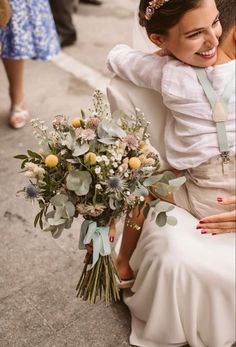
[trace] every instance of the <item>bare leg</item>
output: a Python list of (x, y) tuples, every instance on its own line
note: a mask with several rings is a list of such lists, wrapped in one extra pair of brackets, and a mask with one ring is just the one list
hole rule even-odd
[(3, 59), (3, 62), (8, 79), (9, 83), (9, 94), (11, 101), (11, 106), (9, 118), (9, 123), (13, 128), (18, 129), (23, 127), (27, 122), (29, 118), (29, 113), (26, 107), (24, 99), (24, 60), (20, 59), (21, 60), (7, 59)]
[(12, 109), (14, 105), (19, 105), (23, 108), (25, 108), (24, 101), (24, 60), (4, 59), (2, 59), (8, 79), (9, 83), (9, 93), (11, 101), (11, 109)]
[[(135, 249), (141, 233), (144, 220), (144, 216), (141, 210), (141, 213), (138, 208), (135, 208), (131, 218), (127, 218), (123, 232), (121, 245), (118, 257), (116, 263), (117, 268), (121, 279), (124, 280), (132, 279), (134, 276), (133, 272), (129, 264), (130, 259)], [(153, 197), (149, 196), (144, 200), (147, 202), (151, 201)]]

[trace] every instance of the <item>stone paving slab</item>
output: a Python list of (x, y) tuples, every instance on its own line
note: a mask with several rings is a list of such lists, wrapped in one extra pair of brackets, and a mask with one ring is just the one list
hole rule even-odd
[(70, 325), (53, 336), (46, 339), (36, 347), (126, 347), (130, 346), (128, 342), (128, 338), (130, 323), (127, 312), (122, 304), (118, 303), (108, 307), (101, 305), (94, 306), (92, 310), (89, 310), (80, 315), (80, 317)]
[(12, 296), (8, 297), (0, 301), (0, 347), (32, 347), (38, 344), (39, 342), (53, 334), (53, 331), (50, 327), (45, 319), (27, 302), (22, 294), (19, 292)]

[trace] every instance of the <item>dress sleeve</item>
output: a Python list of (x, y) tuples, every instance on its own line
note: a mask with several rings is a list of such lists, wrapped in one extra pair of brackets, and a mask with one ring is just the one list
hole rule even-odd
[(160, 57), (155, 54), (147, 54), (137, 50), (135, 50), (126, 45), (116, 45), (110, 52), (107, 59), (107, 64), (110, 71), (113, 72), (121, 78), (125, 80), (129, 80), (137, 86), (152, 89), (156, 91), (161, 92), (162, 75), (164, 65), (167, 63), (167, 57)]

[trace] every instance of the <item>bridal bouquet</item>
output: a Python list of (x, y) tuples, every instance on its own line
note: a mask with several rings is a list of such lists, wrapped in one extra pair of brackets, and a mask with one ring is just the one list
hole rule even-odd
[[(22, 190), (27, 198), (38, 201), (39, 211), (35, 218), (34, 225), (39, 224), (40, 228), (51, 233), (54, 238), (58, 238), (62, 233), (64, 229), (69, 229), (76, 218), (81, 215), (84, 220), (81, 226), (79, 248), (84, 249), (92, 243), (93, 247), (92, 254), (87, 253), (85, 260), (85, 265), (77, 287), (77, 295), (86, 300), (95, 301), (98, 295), (108, 302), (119, 299), (119, 292), (117, 284), (118, 274), (111, 257), (111, 249), (109, 239), (109, 227), (113, 220), (128, 214), (135, 207), (145, 207), (148, 212), (144, 202), (144, 197), (149, 194), (148, 186), (160, 182), (160, 190), (173, 191), (176, 187), (176, 183), (172, 174), (158, 174), (159, 168), (159, 158), (148, 143), (147, 122), (139, 110), (133, 115), (129, 116), (117, 110), (112, 116), (103, 102), (101, 93), (96, 91), (93, 98), (94, 108), (87, 115), (81, 110), (81, 116), (70, 121), (63, 116), (56, 116), (52, 123), (53, 130), (49, 132), (44, 123), (38, 120), (31, 120), (35, 135), (39, 142), (41, 148), (37, 153), (28, 149), (27, 155), (16, 155), (15, 158), (22, 160), (21, 168), (30, 183)], [(159, 205), (156, 221), (161, 225), (166, 222), (173, 223), (173, 219), (166, 216), (166, 212), (171, 209), (170, 205)]]

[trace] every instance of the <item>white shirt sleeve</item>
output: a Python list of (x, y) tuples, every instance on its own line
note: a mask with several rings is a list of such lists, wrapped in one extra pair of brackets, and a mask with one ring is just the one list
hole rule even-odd
[(107, 59), (107, 63), (109, 70), (113, 72), (121, 78), (125, 80), (128, 80), (138, 86), (147, 88), (152, 89), (156, 91), (161, 92), (161, 88), (163, 68), (169, 59), (169, 57), (160, 57), (155, 54), (147, 54), (137, 50), (135, 50), (126, 45), (116, 45), (110, 52)]

